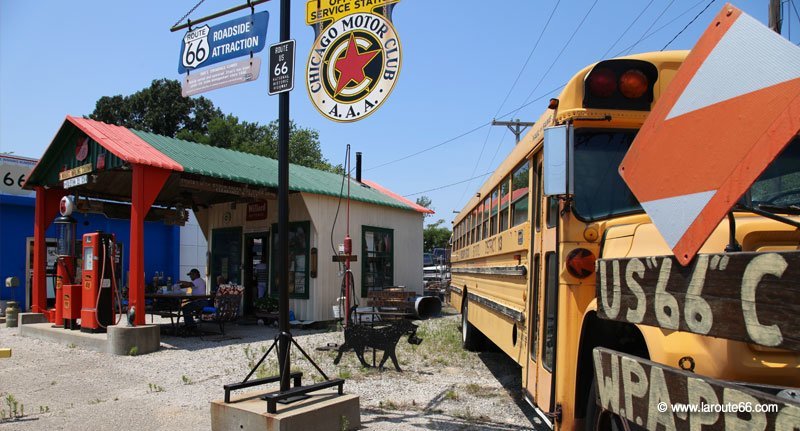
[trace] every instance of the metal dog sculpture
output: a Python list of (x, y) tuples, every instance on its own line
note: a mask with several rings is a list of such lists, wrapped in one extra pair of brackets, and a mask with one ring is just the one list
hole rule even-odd
[(400, 320), (387, 325), (375, 326), (370, 326), (362, 324), (357, 324), (347, 327), (344, 332), (345, 342), (339, 347), (337, 356), (333, 362), (338, 365), (345, 350), (353, 349), (364, 368), (370, 365), (364, 360), (364, 352), (366, 348), (374, 348), (384, 352), (378, 368), (383, 369), (385, 363), (390, 357), (397, 371), (402, 371), (398, 363), (395, 350), (400, 338), (405, 334), (409, 334), (408, 343), (417, 345), (423, 341), (416, 336), (417, 326), (406, 320)]

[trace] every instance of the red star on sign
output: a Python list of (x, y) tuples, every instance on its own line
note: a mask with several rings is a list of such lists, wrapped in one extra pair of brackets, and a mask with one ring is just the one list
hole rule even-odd
[(379, 53), (378, 49), (371, 51), (360, 53), (356, 42), (353, 33), (351, 33), (347, 49), (345, 55), (337, 59), (335, 63), (335, 70), (340, 73), (339, 79), (337, 85), (336, 96), (348, 85), (353, 82), (357, 85), (366, 79), (364, 69), (375, 57)]

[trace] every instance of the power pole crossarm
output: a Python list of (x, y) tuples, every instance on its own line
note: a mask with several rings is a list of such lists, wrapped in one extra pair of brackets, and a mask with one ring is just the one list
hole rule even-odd
[(514, 134), (516, 139), (516, 143), (519, 143), (521, 134), (529, 127), (533, 126), (536, 122), (523, 122), (518, 120), (510, 121), (503, 121), (493, 120), (492, 123), (493, 126), (507, 126), (510, 131)]

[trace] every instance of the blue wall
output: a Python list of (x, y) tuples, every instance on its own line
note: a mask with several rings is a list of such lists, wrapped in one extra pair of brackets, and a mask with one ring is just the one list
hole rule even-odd
[[(25, 290), (26, 286), (25, 265), (26, 238), (33, 237), (35, 198), (4, 195), (0, 195), (0, 300), (16, 300), (23, 311), (27, 309)], [(168, 226), (158, 222), (145, 222), (145, 280), (151, 280), (155, 271), (163, 271), (165, 276), (172, 276), (174, 281), (182, 278), (178, 275), (180, 230), (178, 226)], [(123, 265), (125, 273), (123, 284), (127, 285), (129, 265), (130, 225), (129, 220), (109, 219), (100, 214), (73, 214), (78, 223), (76, 229), (79, 238), (85, 233), (100, 230), (115, 234), (117, 241), (123, 245), (124, 255)], [(5, 288), (5, 277), (16, 276), (20, 281), (20, 286), (15, 288)], [(56, 238), (56, 227), (51, 224), (46, 233), (47, 238)]]

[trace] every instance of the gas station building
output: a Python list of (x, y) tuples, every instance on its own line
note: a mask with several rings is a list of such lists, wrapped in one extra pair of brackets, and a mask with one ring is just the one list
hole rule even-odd
[[(19, 284), (13, 287), (0, 283), (0, 301), (16, 301), (22, 310), (28, 310), (31, 304), (32, 282), (35, 193), (21, 187), (37, 160), (13, 155), (0, 155), (0, 177), (8, 177), (7, 181), (0, 182), (0, 279), (15, 277)], [(175, 275), (187, 272), (179, 264), (178, 256), (181, 251), (179, 244), (180, 237), (185, 236), (177, 225), (169, 225), (156, 221), (146, 221), (144, 237), (154, 239), (145, 246), (145, 272), (149, 274), (160, 271)], [(126, 257), (130, 229), (128, 219), (130, 214), (117, 214), (115, 219), (108, 217), (99, 211), (74, 214), (78, 236), (99, 230), (116, 234), (118, 243)], [(48, 306), (54, 306), (55, 297), (54, 268), (56, 253), (56, 228), (52, 225), (45, 231), (46, 245), (46, 295)], [(123, 274), (128, 272), (128, 260), (123, 258)]]
[[(45, 290), (46, 240), (50, 235), (48, 229), (58, 213), (61, 197), (75, 194), (78, 209), (101, 209), (105, 212), (128, 212), (129, 235), (123, 237), (118, 227), (112, 229), (127, 246), (129, 304), (144, 311), (144, 292), (152, 274), (144, 263), (176, 243), (169, 235), (145, 233), (145, 220), (182, 225), (191, 210), (208, 242), (206, 277), (213, 292), (218, 276), (245, 287), (242, 313), (251, 314), (259, 298), (278, 295), (274, 262), (277, 246), (277, 212), (278, 162), (265, 157), (176, 139), (81, 118), (68, 116), (23, 187), (36, 192), (31, 311), (42, 312), (47, 307)], [(422, 234), (424, 214), (433, 212), (370, 182), (351, 179), (345, 185), (341, 175), (291, 164), (289, 187), (290, 191), (289, 272), (290, 308), (298, 320), (333, 320), (335, 306), (342, 293), (342, 267), (336, 258), (349, 226), (355, 260), (351, 265), (357, 297), (365, 298), (367, 289), (402, 285), (408, 290), (422, 294)], [(145, 324), (143, 311), (135, 314), (136, 325)]]

